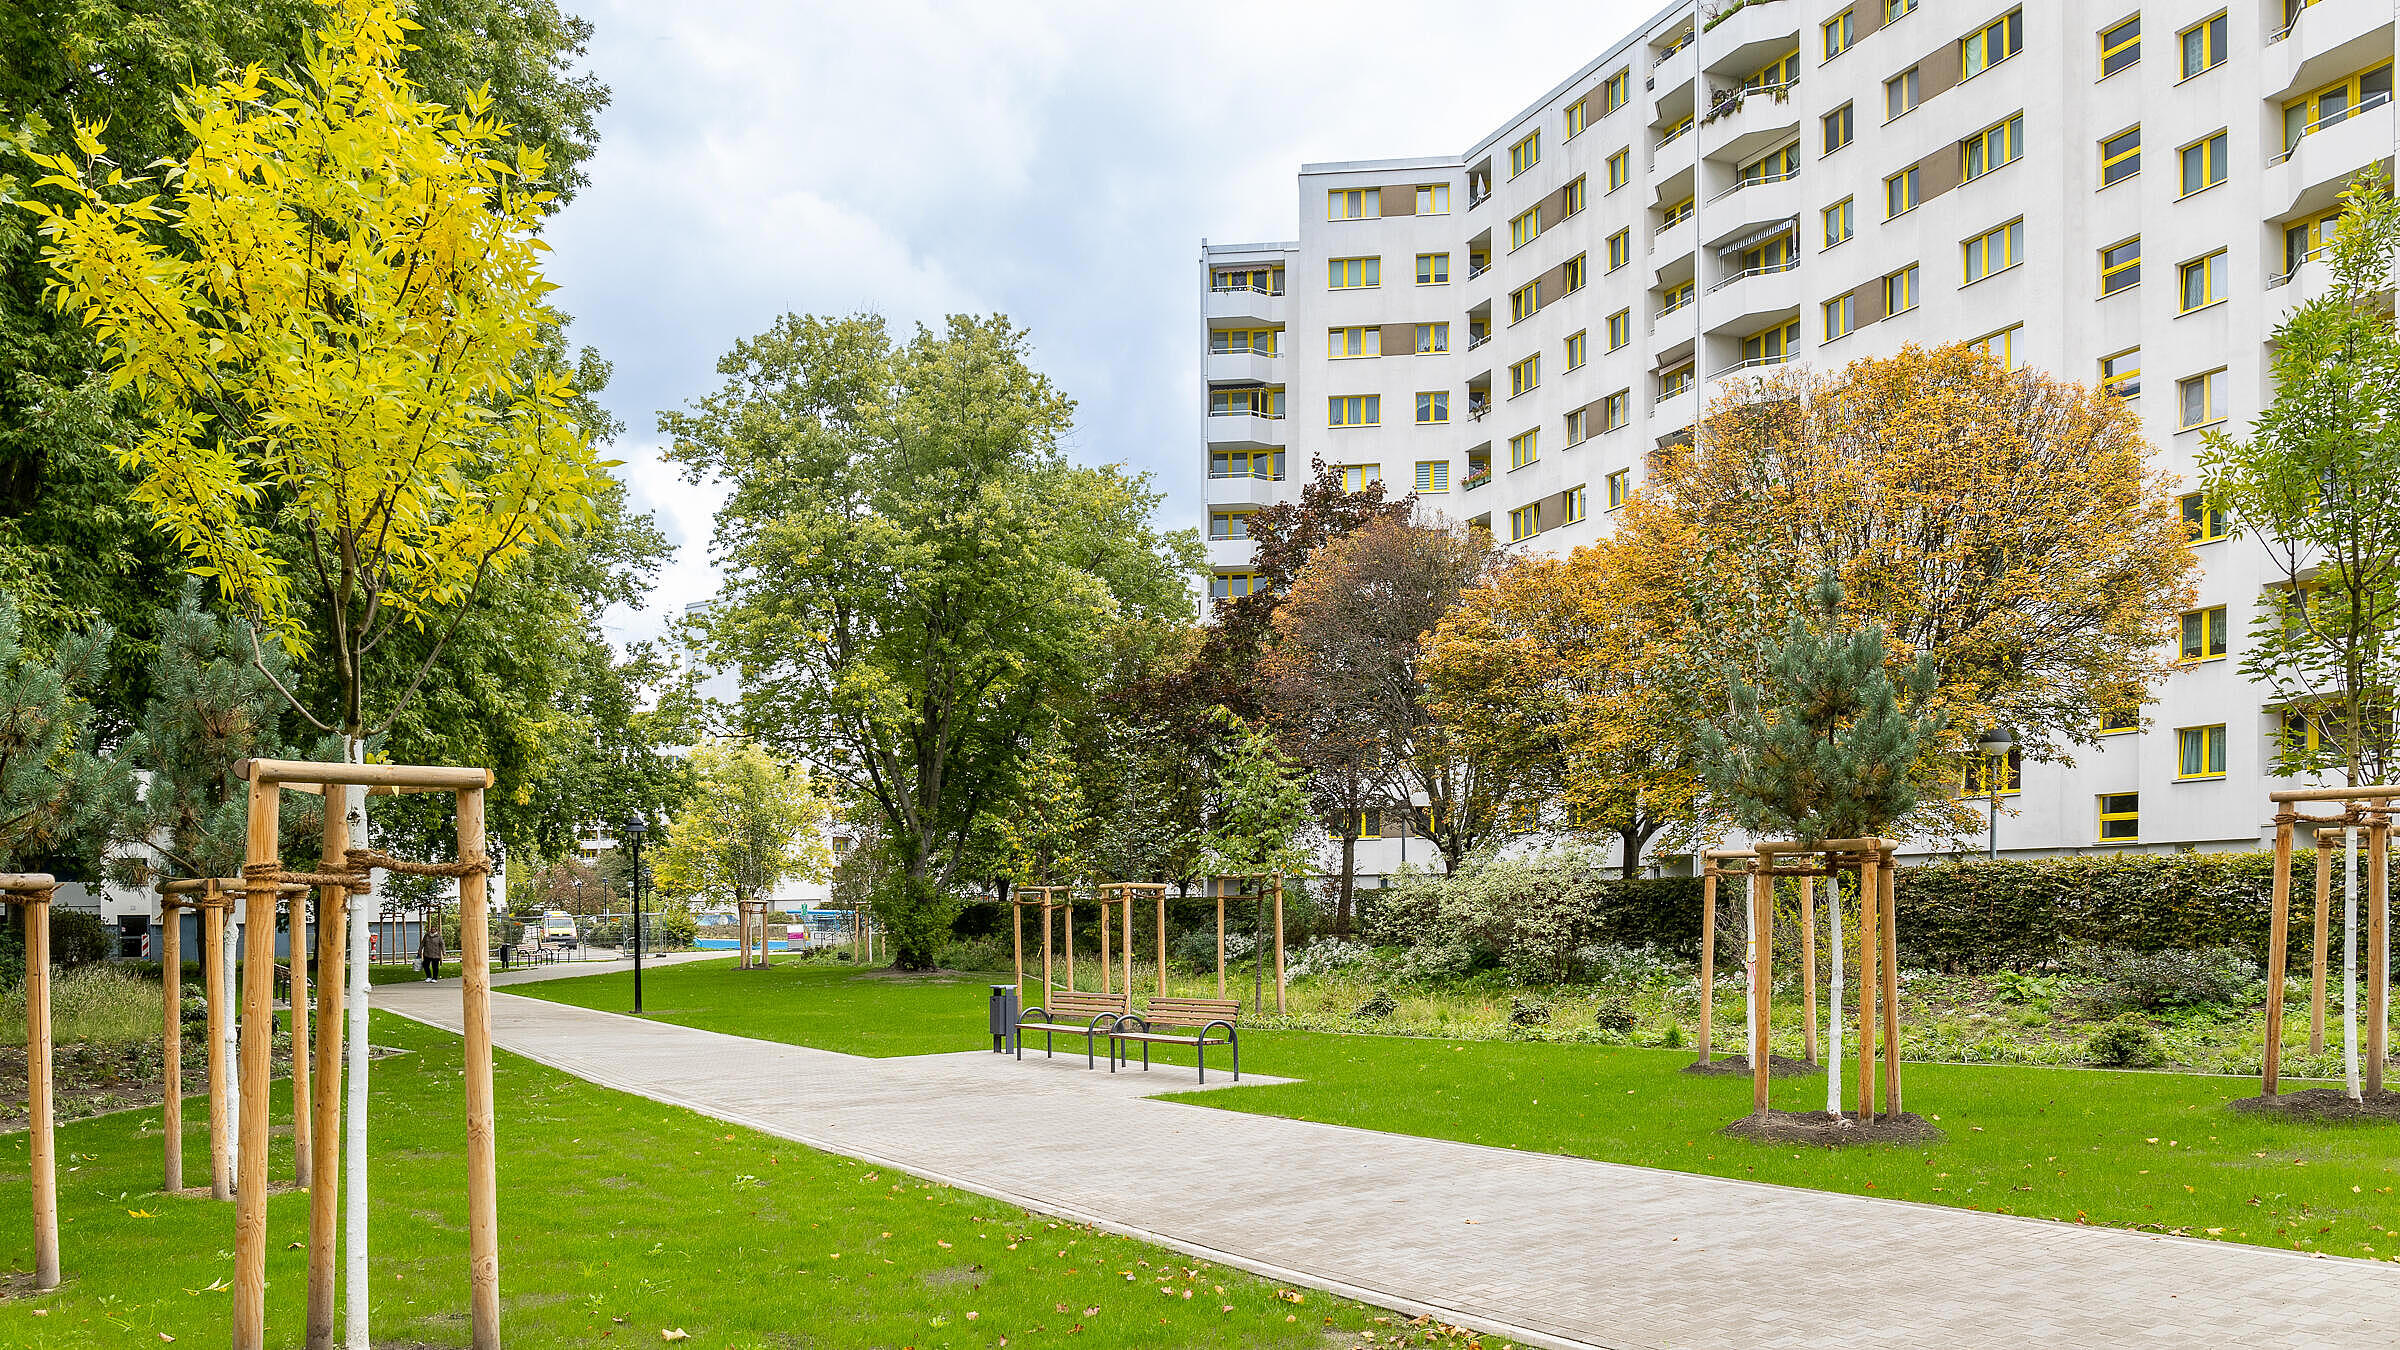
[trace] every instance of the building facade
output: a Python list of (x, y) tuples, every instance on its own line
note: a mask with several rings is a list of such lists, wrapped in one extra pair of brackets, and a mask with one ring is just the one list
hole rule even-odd
[[(1210, 565), (1218, 596), (1248, 588), (1244, 513), (1297, 493), (1315, 457), (1420, 497), (1428, 513), (1481, 524), (1509, 546), (1563, 552), (1600, 535), (1656, 448), (1691, 436), (1696, 415), (1723, 381), (1788, 360), (1832, 366), (1914, 344), (1983, 340), (2002, 360), (2105, 386), (2133, 403), (2163, 468), (2192, 491), (2202, 432), (2245, 427), (2266, 405), (2268, 337), (2283, 313), (2329, 285), (2321, 251), (2346, 184), (2393, 157), (2394, 8), (2386, 0), (2070, 1), (2066, 0), (1749, 0), (1749, 4), (1672, 5), (1458, 156), (1303, 165), (1296, 241), (1204, 248)], [(2252, 847), (2263, 837), (2275, 712), (2235, 667), (2269, 565), (2258, 544), (2224, 535), (2194, 494), (2185, 501), (2203, 568), (2178, 651), (2183, 660), (2135, 725), (2106, 735), (2069, 765), (2024, 764), (2012, 772), (1997, 833), (2003, 852)], [(1371, 848), (1366, 871), (1392, 866), (1388, 843)]]

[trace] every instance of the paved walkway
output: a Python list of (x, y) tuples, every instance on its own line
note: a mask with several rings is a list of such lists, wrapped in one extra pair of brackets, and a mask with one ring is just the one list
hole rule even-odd
[[(1304, 1285), (1553, 1347), (1942, 1347), (2374, 1347), (2400, 1345), (2400, 1267), (1776, 1187), (1209, 1109), (1142, 1096), (1192, 1087), (1189, 1071), (1086, 1072), (1080, 1056), (1019, 1062), (984, 1052), (876, 1060), (729, 1036), (501, 994), (495, 997), (495, 1040), (503, 1049), (616, 1089)], [(455, 1031), (458, 1021), (455, 981), (379, 988), (379, 1007)]]

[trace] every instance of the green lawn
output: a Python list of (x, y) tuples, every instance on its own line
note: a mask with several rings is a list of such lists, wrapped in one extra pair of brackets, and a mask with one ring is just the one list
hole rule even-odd
[[(657, 1344), (670, 1329), (705, 1347), (990, 1346), (1044, 1332), (1090, 1346), (1318, 1346), (1330, 1332), (1377, 1326), (1376, 1314), (1311, 1291), (1296, 1305), (1272, 1284), (1176, 1255), (622, 1095), (502, 1054), (498, 1066), (504, 1333), (513, 1347)], [(233, 1206), (159, 1195), (157, 1110), (94, 1118), (59, 1130), (64, 1287), (48, 1296), (0, 1298), (0, 1344), (27, 1350), (218, 1342), (228, 1333)], [(376, 1341), (393, 1344), (466, 1344), (464, 1170), (457, 1038), (377, 1013), (375, 1042), (412, 1052), (378, 1061), (374, 1073), (378, 1148), (374, 1165)], [(293, 1192), (270, 1199), (270, 1344), (300, 1343), (307, 1196)], [(23, 1168), (27, 1136), (0, 1135), (0, 1270), (30, 1269)], [(205, 1104), (187, 1103), (187, 1164), (205, 1178)], [(289, 1177), (289, 1138), (277, 1139), (273, 1174)], [(285, 1084), (276, 1083), (277, 1116), (286, 1119)]]
[[(2376, 1127), (2310, 1127), (2233, 1115), (2223, 1103), (2257, 1090), (2249, 1079), (2006, 1066), (1909, 1065), (1906, 1075), (1910, 1108), (1939, 1119), (1950, 1140), (1932, 1149), (1791, 1150), (1740, 1142), (1714, 1132), (1749, 1110), (1749, 1081), (1679, 1074), (1692, 1052), (1583, 1045), (1260, 1031), (1245, 1037), (1244, 1068), (1304, 1081), (1189, 1095), (1195, 1104), (1723, 1176), (2073, 1221), (2140, 1227), (2375, 1259), (2400, 1259), (2400, 1134)], [(758, 973), (710, 962), (667, 968), (646, 978), (645, 1001), (662, 1021), (867, 1055), (935, 1053), (985, 1045), (985, 983), (973, 978), (919, 980), (796, 960)], [(620, 1012), (630, 1005), (627, 978), (611, 975), (517, 987), (511, 991)], [(1789, 1110), (1823, 1106), (1823, 1078), (1777, 1082), (1774, 1103)]]

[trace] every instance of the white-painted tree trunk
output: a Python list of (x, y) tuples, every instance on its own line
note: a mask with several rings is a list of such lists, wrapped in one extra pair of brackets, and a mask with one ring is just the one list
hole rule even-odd
[[(345, 1327), (343, 1344), (351, 1350), (367, 1350), (371, 1346), (369, 1320), (368, 1237), (369, 972), (371, 916), (377, 908), (371, 896), (353, 896), (350, 906), (349, 953), (347, 965), (347, 1102), (343, 1174), (344, 1226), (343, 1254)], [(344, 790), (352, 847), (367, 847), (365, 787), (352, 785)], [(363, 762), (363, 748), (353, 741), (346, 757), (352, 762)]]
[(225, 1074), (225, 1134), (218, 1144), (224, 1155), (224, 1169), (228, 1187), (238, 1186), (240, 1119), (239, 1014), (241, 1007), (237, 979), (242, 926), (247, 918), (247, 896), (237, 894), (236, 907), (228, 910), (225, 920), (226, 936), (221, 944), (222, 983), (225, 1005), (220, 1018)]
[(1826, 909), (1829, 921), (1829, 948), (1831, 960), (1829, 987), (1828, 1025), (1825, 1044), (1827, 1048), (1827, 1111), (1830, 1117), (1840, 1118), (1843, 1087), (1843, 1037), (1844, 957), (1841, 920), (1841, 895), (1838, 877), (1828, 877)]
[(2342, 999), (2345, 1082), (2348, 1098), (2361, 1101), (2362, 1089), (2356, 999), (2358, 950), (2358, 898), (2357, 827), (2349, 827), (2344, 830), (2344, 927), (2342, 937), (2343, 995)]

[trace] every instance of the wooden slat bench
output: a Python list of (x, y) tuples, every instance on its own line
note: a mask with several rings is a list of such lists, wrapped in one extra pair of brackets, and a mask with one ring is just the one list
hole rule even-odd
[[(1161, 997), (1152, 998), (1141, 1015), (1128, 1014), (1119, 1018), (1111, 1038), (1113, 1043), (1140, 1042), (1145, 1072), (1150, 1068), (1149, 1051), (1150, 1044), (1188, 1045), (1195, 1048), (1200, 1082), (1205, 1083), (1205, 1050), (1214, 1044), (1231, 1047), (1234, 1080), (1239, 1082), (1239, 1048), (1235, 1022), (1240, 1007), (1237, 1001), (1228, 999)], [(1159, 1027), (1197, 1029), (1160, 1032)]]
[[(1118, 1020), (1129, 1012), (1128, 998), (1123, 994), (1103, 994), (1054, 989), (1047, 1004), (1024, 1008), (1020, 1014), (1014, 1038), (1017, 1058), (1022, 1060), (1024, 1052), (1022, 1037), (1026, 1030), (1039, 1030), (1045, 1034), (1045, 1055), (1052, 1053), (1054, 1033), (1082, 1035), (1087, 1041), (1087, 1067), (1096, 1067), (1097, 1039), (1111, 1035)], [(1116, 1064), (1112, 1049), (1112, 1073)]]

